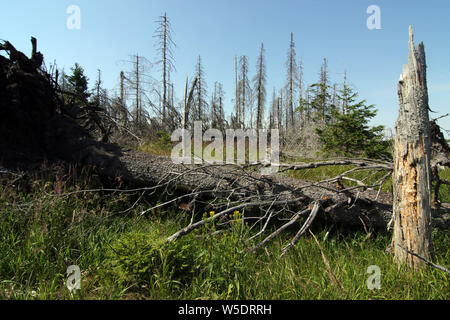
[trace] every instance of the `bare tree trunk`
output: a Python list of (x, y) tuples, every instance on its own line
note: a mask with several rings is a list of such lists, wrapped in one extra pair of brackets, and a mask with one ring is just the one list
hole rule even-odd
[(197, 83), (198, 87), (197, 96), (197, 104), (198, 102), (197, 109), (197, 118), (193, 120), (200, 121), (204, 121), (203, 116), (203, 109), (202, 111), (203, 105), (203, 100), (202, 89), (203, 83), (201, 63), (201, 59), (200, 54), (198, 58), (197, 73), (197, 77), (198, 81)]
[(424, 261), (409, 253), (413, 252), (430, 261), (432, 252), (431, 233), (431, 179), (430, 156), (430, 134), (428, 110), (428, 97), (426, 79), (426, 63), (423, 42), (414, 47), (413, 30), (410, 26), (408, 65), (403, 66), (403, 72), (400, 77), (398, 90), (400, 110), (396, 126), (396, 132), (394, 152), (394, 175), (393, 210), (395, 222), (393, 243), (396, 263), (401, 264), (406, 263), (410, 268), (418, 269), (424, 265)]
[(280, 130), (282, 126), (282, 115), (281, 111), (282, 105), (282, 92), (280, 89), (280, 97), (278, 97), (277, 102), (277, 129)]
[(257, 82), (258, 80), (257, 89), (257, 116), (256, 125), (257, 129), (261, 129), (262, 127), (262, 122), (263, 106), (265, 95), (264, 81), (265, 77), (264, 70), (264, 46), (265, 45), (261, 44), (261, 49), (258, 68)]
[(241, 112), (242, 120), (241, 118), (242, 124), (242, 128), (246, 128), (245, 124), (246, 102), (246, 94), (247, 74), (247, 61), (245, 56), (241, 56), (241, 66), (240, 64), (241, 71), (240, 69), (241, 77), (241, 87), (242, 93), (241, 91), (242, 97), (241, 101), (242, 103)]
[(299, 94), (298, 92), (299, 104), (298, 102), (299, 110), (299, 130), (302, 131), (304, 126), (304, 111), (303, 91), (303, 64), (302, 59), (300, 59), (299, 66), (298, 80), (299, 88), (298, 86)]
[(235, 55), (235, 86), (236, 90), (235, 95), (236, 111), (236, 115), (239, 129), (240, 127), (241, 120), (240, 103), (240, 96), (239, 92), (240, 92), (239, 88), (238, 79), (238, 72), (237, 55)]
[[(124, 73), (122, 70), (120, 73), (120, 100), (121, 108), (125, 108), (124, 107)], [(121, 112), (123, 112), (122, 109), (121, 110)]]
[(186, 129), (187, 123), (187, 115), (188, 117), (187, 110), (188, 105), (187, 107), (188, 91), (187, 93), (188, 87), (188, 77), (186, 77), (185, 88), (184, 93), (183, 114), (182, 125), (182, 129)]
[(139, 57), (140, 56), (136, 55), (136, 125), (140, 124), (139, 123), (139, 112), (140, 114), (139, 105)]
[(167, 37), (167, 15), (165, 14), (163, 18), (164, 19), (163, 28), (163, 62), (162, 60), (163, 66), (163, 120), (162, 118), (163, 126), (165, 126), (166, 120), (166, 111), (167, 91), (167, 86), (166, 73), (167, 69), (166, 64), (166, 57)]
[(294, 125), (294, 110), (293, 106), (294, 94), (294, 84), (296, 76), (295, 71), (295, 54), (293, 34), (291, 31), (291, 37), (289, 57), (289, 72), (288, 79), (289, 77), (287, 102), (288, 104), (287, 117), (286, 130), (291, 129)]

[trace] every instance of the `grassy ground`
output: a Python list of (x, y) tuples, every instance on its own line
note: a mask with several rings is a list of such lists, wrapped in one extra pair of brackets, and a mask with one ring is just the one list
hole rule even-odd
[[(348, 164), (348, 166), (327, 166), (297, 171), (292, 170), (285, 172), (288, 176), (304, 180), (316, 181), (320, 181), (334, 177), (335, 177), (355, 167)], [(369, 185), (373, 184), (379, 181), (387, 173), (384, 171), (379, 172), (372, 170), (361, 170), (348, 175), (348, 177), (362, 181)], [(450, 203), (450, 186), (442, 184), (439, 190), (439, 199), (441, 202)], [(383, 192), (392, 192), (392, 178), (390, 177), (384, 182), (382, 189)], [(447, 168), (439, 171), (439, 176), (443, 179), (450, 180), (450, 169)], [(355, 186), (357, 183), (343, 180), (342, 183), (346, 186)], [(309, 162), (314, 161), (309, 159), (297, 159), (298, 162)]]
[[(450, 203), (450, 186), (448, 185), (441, 185), (439, 189), (439, 199), (443, 202)], [(439, 172), (439, 176), (443, 179), (450, 181), (450, 169), (446, 169), (444, 170), (440, 170)]]
[[(190, 218), (175, 208), (152, 212), (144, 216), (138, 214), (150, 205), (144, 201), (132, 207), (138, 195), (119, 194), (79, 193), (61, 197), (61, 193), (96, 186), (94, 182), (69, 181), (60, 177), (36, 180), (30, 191), (20, 193), (17, 186), (3, 186), (0, 191), (0, 298), (27, 299), (450, 299), (449, 277), (445, 273), (428, 267), (416, 273), (395, 266), (392, 255), (384, 252), (390, 241), (390, 235), (366, 239), (366, 234), (355, 234), (344, 236), (332, 235), (324, 242), (324, 231), (315, 230), (320, 247), (311, 236), (306, 236), (283, 258), (279, 258), (283, 246), (287, 244), (287, 235), (280, 237), (259, 252), (253, 253), (248, 251), (259, 239), (249, 242), (242, 240), (248, 237), (250, 227), (242, 223), (241, 212), (231, 215), (229, 228), (221, 230), (217, 223), (211, 224), (169, 245), (164, 244), (163, 239), (189, 223)], [(448, 267), (450, 263), (450, 234), (433, 232), (436, 254), (434, 262)], [(72, 295), (66, 287), (68, 265), (78, 265), (82, 273), (81, 290)], [(366, 283), (370, 275), (366, 272), (370, 265), (379, 265), (381, 272), (381, 290), (368, 290)]]

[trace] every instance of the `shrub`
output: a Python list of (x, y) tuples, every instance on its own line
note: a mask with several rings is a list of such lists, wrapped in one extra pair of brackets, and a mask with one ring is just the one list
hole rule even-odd
[(171, 137), (169, 134), (162, 130), (159, 130), (157, 134), (158, 138), (157, 145), (161, 148), (163, 149), (171, 147), (172, 144)]
[(158, 282), (159, 279), (168, 280), (172, 283), (184, 283), (189, 282), (195, 272), (194, 255), (195, 249), (193, 246), (194, 241), (189, 241), (189, 237), (184, 238), (174, 242), (166, 243), (161, 235), (157, 232), (142, 233), (130, 232), (122, 235), (110, 245), (110, 250), (106, 253), (105, 268), (106, 272), (121, 284), (131, 286), (136, 285), (141, 286)]

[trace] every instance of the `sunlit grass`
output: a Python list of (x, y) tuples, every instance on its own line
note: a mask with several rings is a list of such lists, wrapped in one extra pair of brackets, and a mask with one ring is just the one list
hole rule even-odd
[[(441, 184), (440, 188), (439, 189), (439, 199), (443, 202), (450, 203), (450, 185)], [(447, 169), (439, 170), (439, 174), (440, 178), (450, 181), (450, 170), (449, 168), (445, 168)]]
[[(149, 206), (145, 201), (128, 211), (137, 195), (87, 193), (60, 197), (52, 179), (43, 182), (37, 181), (31, 193), (20, 193), (13, 187), (1, 187), (0, 196), (0, 298), (27, 299), (260, 299), (450, 299), (449, 280), (445, 273), (429, 267), (415, 273), (395, 265), (392, 255), (386, 253), (391, 235), (379, 235), (369, 239), (362, 233), (343, 236), (333, 233), (324, 241), (325, 231), (314, 230), (331, 269), (327, 268), (319, 247), (310, 235), (305, 236), (284, 258), (280, 258), (281, 250), (293, 235), (285, 233), (256, 253), (249, 251), (261, 238), (248, 242), (249, 227), (243, 223), (241, 212), (229, 215), (230, 222), (224, 230), (218, 221), (206, 225), (171, 245), (164, 245), (164, 239), (190, 222), (191, 216), (181, 212), (175, 207), (152, 212), (145, 216), (138, 214)], [(448, 267), (450, 260), (448, 232), (433, 232), (433, 238), (436, 249), (435, 262)], [(79, 265), (82, 272), (82, 289), (72, 296), (66, 287), (68, 265)], [(377, 265), (381, 270), (381, 290), (368, 290), (366, 283), (368, 278), (367, 267)], [(67, 184), (63, 186), (63, 192), (74, 190), (75, 186)]]

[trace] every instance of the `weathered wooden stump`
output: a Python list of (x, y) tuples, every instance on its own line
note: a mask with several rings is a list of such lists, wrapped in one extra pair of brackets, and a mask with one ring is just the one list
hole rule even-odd
[(418, 269), (424, 265), (424, 261), (410, 253), (414, 253), (430, 261), (432, 252), (431, 233), (431, 180), (432, 174), (430, 164), (430, 133), (428, 109), (429, 111), (426, 75), (426, 62), (423, 42), (415, 48), (412, 27), (410, 27), (409, 36), (409, 53), (408, 64), (404, 66), (399, 82), (398, 90), (400, 111), (396, 125), (396, 131), (394, 152), (393, 199), (393, 209), (395, 222), (393, 240), (395, 259), (399, 265), (406, 263), (410, 268)]

